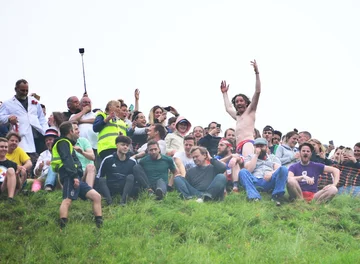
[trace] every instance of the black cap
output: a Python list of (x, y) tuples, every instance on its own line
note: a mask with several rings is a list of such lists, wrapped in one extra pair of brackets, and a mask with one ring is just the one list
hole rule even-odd
[(272, 126), (267, 125), (267, 126), (264, 127), (263, 131), (272, 131), (270, 132), (274, 133), (274, 130)]

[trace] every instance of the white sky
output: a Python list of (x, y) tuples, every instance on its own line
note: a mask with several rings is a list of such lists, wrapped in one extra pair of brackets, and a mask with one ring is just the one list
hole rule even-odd
[(358, 109), (360, 58), (359, 48), (360, 2), (355, 0), (280, 1), (196, 0), (100, 1), (0, 0), (0, 99), (4, 100), (13, 96), (15, 81), (23, 77), (29, 81), (30, 92), (41, 94), (41, 102), (47, 106), (48, 111), (66, 111), (66, 99), (72, 95), (82, 96), (83, 90), (81, 59), (78, 48), (85, 47), (84, 57), (88, 92), (94, 107), (103, 109), (110, 99), (124, 98), (128, 105), (134, 103), (133, 92), (135, 88), (141, 89), (140, 108), (147, 115), (152, 105), (173, 106), (195, 125), (206, 125), (213, 120), (222, 124), (222, 128), (234, 127), (235, 123), (225, 111), (219, 86), (224, 78), (230, 85), (230, 96), (243, 92), (251, 98), (255, 88), (255, 78), (249, 62), (256, 57), (263, 86), (257, 113), (256, 127), (260, 130), (268, 124), (285, 133), (293, 129), (307, 130), (324, 143), (333, 139), (336, 145), (343, 144), (351, 147), (360, 140), (357, 135), (358, 121)]

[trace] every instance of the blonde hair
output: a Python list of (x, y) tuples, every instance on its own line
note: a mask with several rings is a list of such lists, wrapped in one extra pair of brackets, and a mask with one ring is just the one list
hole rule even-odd
[(120, 104), (120, 102), (116, 100), (110, 100), (107, 104), (105, 109), (105, 113), (109, 114), (109, 110), (111, 106), (116, 104)]
[(319, 152), (322, 153), (322, 152), (325, 153), (326, 151), (326, 149), (319, 140), (312, 138), (308, 141), (309, 143), (312, 142), (318, 145), (319, 145)]
[[(161, 109), (162, 111), (162, 113), (167, 113), (167, 111), (158, 105), (157, 105), (153, 107), (152, 107), (149, 113), (149, 124), (153, 125), (154, 123), (155, 125), (155, 119), (154, 114), (155, 116), (155, 112), (157, 109)], [(165, 121), (167, 120), (164, 120), (161, 124), (165, 126)]]

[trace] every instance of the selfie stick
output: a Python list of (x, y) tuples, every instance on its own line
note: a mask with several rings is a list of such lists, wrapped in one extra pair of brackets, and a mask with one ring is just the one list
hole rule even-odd
[(83, 75), (84, 83), (84, 90), (85, 92), (83, 93), (87, 94), (86, 84), (85, 77), (84, 63), (83, 56), (85, 51), (84, 48), (79, 48), (79, 53), (81, 54), (82, 62)]

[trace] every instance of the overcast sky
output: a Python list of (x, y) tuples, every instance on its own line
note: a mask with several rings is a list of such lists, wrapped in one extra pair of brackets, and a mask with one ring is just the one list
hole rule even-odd
[(240, 92), (252, 97), (255, 87), (255, 77), (249, 61), (257, 58), (262, 82), (262, 91), (257, 112), (256, 127), (261, 130), (268, 124), (285, 133), (295, 128), (310, 131), (314, 137), (326, 143), (333, 138), (336, 145), (343, 144), (351, 147), (360, 140), (358, 133), (358, 116), (360, 55), (359, 48), (360, 2), (355, 0), (279, 1), (200, 0), (96, 1), (49, 1), (16, 1), (0, 0), (0, 74), (1, 100), (9, 99), (14, 93), (14, 83), (21, 78), (28, 79), (30, 91), (41, 95), (41, 101), (51, 111), (66, 110), (66, 99), (72, 95), (81, 96), (83, 92), (81, 58), (77, 48), (85, 47), (84, 57), (88, 92), (94, 106), (104, 109), (108, 100), (122, 98), (129, 104), (134, 103), (133, 92), (136, 87), (140, 89), (140, 109), (147, 115), (152, 105), (173, 106), (195, 125), (206, 125), (213, 120), (222, 124), (222, 128), (235, 127), (235, 123), (225, 111), (219, 86), (224, 78), (230, 85), (230, 97)]

